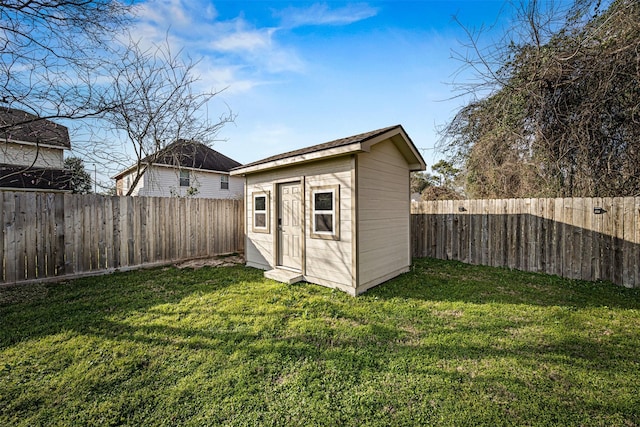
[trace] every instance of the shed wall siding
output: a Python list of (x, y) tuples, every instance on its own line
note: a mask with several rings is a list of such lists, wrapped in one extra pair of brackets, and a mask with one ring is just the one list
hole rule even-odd
[(396, 274), (408, 270), (410, 263), (410, 243), (409, 239), (410, 227), (409, 171), (407, 162), (391, 141), (384, 141), (373, 146), (370, 153), (358, 154), (358, 260), (359, 268), (358, 293), (389, 278), (390, 273)]
[(39, 147), (38, 146), (4, 142), (0, 144), (0, 163), (4, 164), (20, 166), (31, 166), (33, 162), (33, 167), (40, 168), (63, 169), (64, 165), (63, 158), (63, 149)]
[[(305, 279), (309, 282), (343, 289), (352, 288), (352, 210), (353, 192), (351, 188), (352, 164), (350, 155), (337, 158), (252, 174), (247, 177), (246, 220), (247, 239), (246, 254), (248, 265), (266, 269), (275, 268), (275, 239), (277, 228), (273, 224), (277, 224), (276, 187), (277, 183), (300, 180), (305, 182), (304, 195), (304, 238), (303, 271)], [(310, 238), (311, 232), (310, 214), (311, 210), (311, 191), (312, 187), (336, 185), (340, 185), (340, 231), (340, 241)], [(271, 225), (269, 234), (252, 232), (253, 222), (252, 193), (268, 191), (270, 195), (270, 202)]]

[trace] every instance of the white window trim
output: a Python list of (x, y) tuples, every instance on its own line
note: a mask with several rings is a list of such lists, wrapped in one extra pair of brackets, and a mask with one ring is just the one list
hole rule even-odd
[[(230, 187), (230, 179), (229, 175), (220, 175), (220, 189), (228, 191)], [(225, 183), (226, 183), (226, 187), (225, 189), (223, 185)], [(226, 177), (226, 181), (225, 179)]]
[[(178, 174), (179, 182), (179, 187), (190, 187), (191, 185), (191, 174), (189, 170), (179, 170)], [(183, 175), (185, 172), (187, 176), (186, 178), (187, 184), (183, 185)]]
[[(310, 214), (310, 224), (311, 228), (310, 233), (310, 238), (333, 240), (340, 240), (339, 225), (340, 224), (339, 211), (340, 202), (339, 185), (329, 186), (311, 187), (311, 194), (310, 201), (311, 205)], [(315, 205), (315, 193), (332, 193), (333, 199), (332, 210), (316, 210)], [(333, 231), (316, 231), (316, 225), (315, 218), (316, 214), (332, 214), (332, 226)]]
[[(270, 196), (268, 191), (262, 192), (252, 192), (252, 231), (256, 233), (270, 233)], [(255, 221), (257, 213), (261, 213), (265, 215), (265, 226), (263, 227), (256, 226), (256, 221)], [(256, 198), (265, 197), (265, 210), (255, 210), (256, 202)]]

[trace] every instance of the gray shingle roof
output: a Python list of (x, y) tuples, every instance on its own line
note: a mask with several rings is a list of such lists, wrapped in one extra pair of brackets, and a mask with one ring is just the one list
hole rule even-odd
[[(164, 164), (168, 165), (226, 172), (235, 167), (240, 166), (240, 163), (222, 154), (199, 142), (191, 141), (180, 139), (162, 149), (156, 159), (153, 163)], [(143, 163), (149, 160), (150, 157), (143, 159)]]
[[(143, 164), (147, 163), (168, 165), (177, 167), (194, 168), (205, 170), (224, 172), (228, 172), (232, 169), (241, 165), (240, 163), (218, 152), (203, 144), (198, 142), (179, 139), (160, 150), (157, 157), (152, 156), (148, 156), (142, 159)], [(114, 179), (118, 179), (123, 176), (136, 166), (133, 166), (113, 176)]]
[(296, 150), (283, 153), (240, 166), (240, 169), (274, 161), (311, 153), (318, 152), (323, 150), (345, 146), (356, 143), (361, 143), (385, 133), (396, 128), (402, 129), (401, 124), (392, 126), (339, 139), (316, 145), (311, 146)]
[(65, 148), (70, 148), (71, 146), (68, 129), (64, 126), (56, 123), (50, 120), (42, 119), (32, 114), (16, 109), (5, 107), (0, 107), (0, 139), (5, 139), (58, 146)]

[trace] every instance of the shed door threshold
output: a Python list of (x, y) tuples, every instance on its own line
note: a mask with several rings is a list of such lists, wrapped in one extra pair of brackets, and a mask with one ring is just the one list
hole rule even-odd
[(292, 284), (303, 280), (302, 274), (298, 271), (287, 269), (281, 267), (277, 267), (277, 268), (264, 272), (264, 277), (283, 283)]

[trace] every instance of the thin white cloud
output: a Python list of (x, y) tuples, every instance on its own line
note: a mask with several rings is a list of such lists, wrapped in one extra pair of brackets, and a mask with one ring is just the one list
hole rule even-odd
[(227, 87), (226, 93), (247, 91), (258, 85), (262, 85), (269, 81), (277, 80), (277, 74), (285, 72), (302, 72), (305, 68), (305, 64), (294, 49), (283, 46), (275, 40), (276, 28), (258, 27), (247, 22), (242, 15), (232, 19), (222, 20), (214, 6), (203, 0), (196, 1), (178, 0), (149, 0), (138, 5), (137, 24), (132, 33), (133, 37), (149, 45), (168, 42), (174, 52), (181, 51), (195, 60), (202, 59), (198, 65), (201, 80), (216, 88)]
[(346, 25), (366, 19), (375, 16), (379, 10), (364, 3), (352, 4), (339, 8), (331, 9), (327, 3), (316, 3), (309, 7), (303, 8), (289, 7), (275, 14), (281, 18), (283, 27), (292, 28), (307, 26), (331, 25), (335, 26)]
[(214, 49), (222, 51), (258, 51), (272, 48), (272, 37), (274, 30), (272, 29), (264, 29), (260, 30), (256, 29), (253, 30), (239, 29), (234, 30), (211, 42), (210, 46)]

